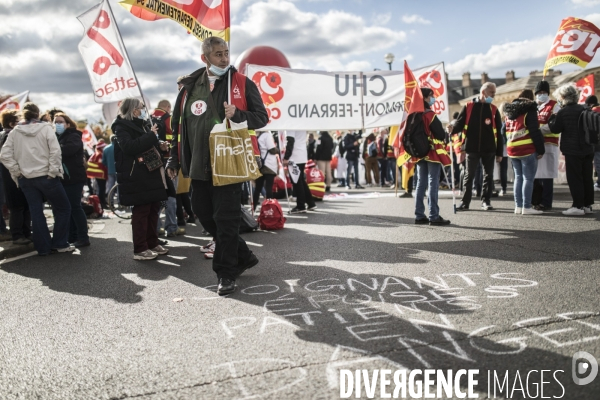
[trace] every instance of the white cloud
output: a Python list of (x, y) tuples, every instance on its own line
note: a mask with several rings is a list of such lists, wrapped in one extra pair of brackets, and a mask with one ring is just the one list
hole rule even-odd
[(469, 71), (473, 73), (485, 71), (491, 75), (495, 74), (503, 76), (507, 69), (529, 68), (538, 69), (542, 68), (553, 40), (553, 36), (548, 35), (528, 40), (492, 45), (486, 53), (469, 54), (457, 61), (448, 64), (446, 70), (452, 77), (461, 76), (463, 72)]
[[(72, 0), (0, 0), (0, 12), (2, 19), (0, 26), (0, 58), (4, 67), (0, 69), (0, 93), (16, 93), (30, 89), (32, 100), (38, 102), (43, 110), (57, 106), (69, 112), (75, 118), (100, 119), (102, 105), (94, 103), (89, 79), (76, 46), (83, 35), (83, 28), (75, 16), (96, 4), (99, 0), (79, 0), (75, 9)], [(339, 11), (317, 12), (301, 11), (291, 0), (234, 0), (232, 4), (232, 64), (241, 52), (253, 46), (267, 44), (277, 48), (285, 54), (295, 68), (338, 70), (370, 70), (374, 67), (366, 60), (370, 51), (385, 51), (406, 40), (407, 34), (402, 31), (387, 28), (382, 25), (391, 15), (379, 15), (376, 22), (360, 15)], [(173, 21), (165, 20), (146, 22), (133, 17), (114, 0), (110, 0), (126, 46), (144, 92), (154, 105), (161, 98), (174, 98), (176, 94), (175, 78), (203, 66), (200, 60), (200, 42)], [(33, 6), (40, 11), (30, 14)]]
[[(271, 1), (255, 3), (247, 8), (244, 20), (238, 25), (232, 27), (232, 35), (235, 39), (232, 51), (239, 54), (241, 50), (266, 43), (282, 51), (288, 58), (294, 68), (301, 64), (333, 70), (337, 70), (341, 67), (345, 68), (344, 59), (378, 50), (386, 50), (398, 43), (405, 41), (407, 36), (405, 32), (374, 25), (367, 24), (362, 16), (339, 11), (329, 11), (323, 14), (301, 11), (291, 1)], [(277, 25), (271, 22), (277, 20)]]
[(578, 6), (588, 7), (592, 7), (598, 5), (600, 5), (600, 0), (571, 0), (572, 3)]
[(387, 25), (390, 21), (393, 15), (390, 13), (385, 13), (383, 14), (377, 14), (372, 17), (371, 22), (376, 25), (382, 25), (380, 26)]
[(443, 52), (449, 52), (453, 49), (450, 47), (445, 47), (443, 50)]
[(402, 16), (402, 20), (404, 23), (411, 24), (424, 24), (426, 25), (431, 24), (431, 21), (424, 18), (416, 14), (412, 14), (414, 15), (406, 15)]
[[(598, 27), (600, 27), (600, 13), (593, 13), (595, 14), (590, 14), (582, 18), (583, 19), (587, 21), (591, 22), (597, 26)], [(600, 5), (600, 0), (598, 2)]]

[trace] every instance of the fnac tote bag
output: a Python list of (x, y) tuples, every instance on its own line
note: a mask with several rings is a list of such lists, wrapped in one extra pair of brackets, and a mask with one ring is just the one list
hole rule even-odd
[(226, 119), (223, 123), (217, 124), (213, 127), (209, 139), (211, 162), (214, 186), (221, 186), (243, 182), (258, 179), (261, 175), (254, 154), (252, 141), (247, 128), (247, 122), (237, 123)]

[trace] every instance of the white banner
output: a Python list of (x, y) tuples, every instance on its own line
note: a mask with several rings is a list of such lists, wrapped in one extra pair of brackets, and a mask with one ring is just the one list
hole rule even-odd
[(103, 1), (78, 17), (84, 28), (84, 35), (78, 46), (81, 55), (89, 75), (94, 93), (94, 100), (98, 103), (105, 103), (118, 101), (130, 97), (140, 97), (141, 95), (121, 37), (118, 31), (115, 20), (107, 0)]
[[(404, 83), (404, 75), (402, 71), (349, 72), (330, 72), (307, 70), (296, 70), (277, 67), (258, 66), (250, 64), (247, 68), (248, 77), (254, 81), (258, 88), (269, 115), (269, 122), (264, 130), (334, 130), (372, 128), (399, 125), (402, 119), (405, 92)], [(448, 90), (443, 62), (435, 65), (412, 71), (422, 87), (428, 87), (434, 90), (436, 102), (433, 108), (443, 122), (449, 122)]]
[(0, 104), (0, 111), (5, 110), (21, 110), (26, 101), (30, 91), (26, 91), (10, 97)]

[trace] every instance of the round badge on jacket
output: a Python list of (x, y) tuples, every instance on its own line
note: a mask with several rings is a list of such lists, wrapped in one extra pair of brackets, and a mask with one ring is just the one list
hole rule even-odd
[(198, 116), (203, 114), (207, 109), (207, 103), (201, 100), (196, 100), (198, 101), (193, 102), (191, 106), (191, 111), (194, 115)]
[(491, 123), (491, 119), (490, 118), (486, 118), (485, 120), (485, 124), (488, 125), (492, 124)]

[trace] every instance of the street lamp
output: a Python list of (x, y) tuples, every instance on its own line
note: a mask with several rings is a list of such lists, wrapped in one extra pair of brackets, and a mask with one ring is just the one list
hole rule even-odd
[(392, 70), (392, 64), (394, 60), (395, 56), (391, 53), (386, 53), (384, 57), (385, 62), (388, 63), (389, 67), (389, 70)]

